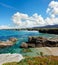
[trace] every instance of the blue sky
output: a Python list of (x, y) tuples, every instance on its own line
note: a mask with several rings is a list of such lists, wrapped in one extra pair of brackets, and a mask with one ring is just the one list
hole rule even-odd
[[(53, 0), (0, 0), (0, 25), (9, 25), (13, 26), (14, 25), (12, 21), (12, 17), (16, 12), (25, 13), (23, 14), (28, 14), (28, 16), (31, 16), (35, 13), (39, 14), (37, 15), (42, 15), (43, 18), (45, 18), (49, 15), (45, 13), (47, 12), (46, 11), (48, 7), (48, 4)], [(58, 1), (58, 0), (54, 0), (54, 1)]]

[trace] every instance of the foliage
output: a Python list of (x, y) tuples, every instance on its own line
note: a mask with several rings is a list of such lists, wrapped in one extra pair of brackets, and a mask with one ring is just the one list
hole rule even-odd
[(40, 55), (43, 56), (43, 52), (40, 52)]
[(25, 51), (25, 53), (30, 52), (32, 52), (30, 48), (24, 48), (20, 51), (24, 53)]

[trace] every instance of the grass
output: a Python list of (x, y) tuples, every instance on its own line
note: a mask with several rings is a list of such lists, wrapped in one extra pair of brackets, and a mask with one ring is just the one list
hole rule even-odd
[(27, 57), (21, 61), (19, 62), (14, 62), (2, 64), (5, 65), (58, 65), (58, 56), (40, 56), (36, 57)]

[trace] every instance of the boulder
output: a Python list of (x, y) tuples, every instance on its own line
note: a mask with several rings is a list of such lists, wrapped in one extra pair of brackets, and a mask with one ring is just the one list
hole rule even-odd
[(28, 47), (35, 48), (35, 44), (33, 43), (28, 43)]
[(36, 36), (32, 36), (31, 38), (31, 35), (28, 39), (28, 42), (32, 43), (36, 43), (37, 36), (36, 38)]
[(39, 37), (37, 37), (36, 41), (40, 41), (43, 42), (47, 41), (47, 38)]
[(9, 40), (13, 42), (16, 42), (17, 40), (17, 38), (10, 38)]
[(54, 47), (58, 46), (58, 38), (51, 38), (47, 40), (47, 45), (53, 47)]
[(2, 41), (0, 44), (0, 48), (8, 47), (13, 45), (13, 42), (8, 40), (6, 41)]
[(23, 41), (20, 47), (23, 48), (28, 48), (28, 44), (24, 42)]

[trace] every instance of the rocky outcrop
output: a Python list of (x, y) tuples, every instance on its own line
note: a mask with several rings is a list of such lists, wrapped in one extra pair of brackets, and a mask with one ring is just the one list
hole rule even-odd
[[(25, 43), (25, 45), (21, 46), (24, 48), (29, 47), (33, 48), (36, 47), (58, 47), (58, 38), (50, 38), (38, 37), (29, 37), (28, 40), (29, 41)], [(26, 47), (24, 46), (26, 45)]]
[(47, 29), (39, 29), (40, 34), (41, 33), (45, 33), (54, 34), (58, 34), (58, 29), (49, 29), (45, 28)]
[(17, 40), (17, 38), (10, 38), (9, 40), (13, 42), (16, 42)]
[(47, 44), (45, 45), (52, 47), (58, 47), (58, 38), (51, 38), (47, 40)]
[(13, 42), (11, 41), (7, 41), (5, 42), (1, 42), (0, 44), (0, 48), (9, 47), (7, 46), (12, 46), (13, 44)]
[(14, 44), (17, 40), (16, 38), (11, 38), (8, 40), (4, 41), (0, 41), (0, 48), (9, 47), (9, 46), (13, 46)]
[(24, 42), (23, 41), (20, 47), (23, 48), (28, 48), (28, 44)]

